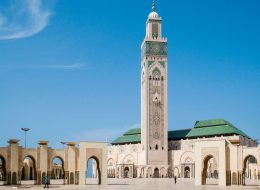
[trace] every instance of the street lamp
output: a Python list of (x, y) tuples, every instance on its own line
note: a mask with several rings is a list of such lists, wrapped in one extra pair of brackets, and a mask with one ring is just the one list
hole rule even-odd
[(63, 150), (64, 149), (64, 145), (67, 143), (62, 141), (60, 142), (63, 146)]
[(29, 132), (30, 128), (21, 128), (21, 130), (25, 132), (25, 149), (26, 147), (26, 139), (27, 135), (26, 137), (28, 130)]

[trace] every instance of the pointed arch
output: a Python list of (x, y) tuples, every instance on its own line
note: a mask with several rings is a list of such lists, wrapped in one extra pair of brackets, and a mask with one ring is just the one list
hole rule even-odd
[(123, 164), (136, 164), (136, 160), (132, 154), (129, 154), (125, 156), (123, 160)]
[(153, 76), (154, 75), (158, 75), (161, 76), (161, 70), (157, 67), (155, 67), (152, 71)]
[(187, 151), (183, 153), (180, 158), (180, 163), (194, 163), (195, 157), (195, 156), (194, 152), (190, 151)]
[(109, 158), (107, 162), (109, 168), (110, 167), (115, 167), (115, 162), (113, 158)]

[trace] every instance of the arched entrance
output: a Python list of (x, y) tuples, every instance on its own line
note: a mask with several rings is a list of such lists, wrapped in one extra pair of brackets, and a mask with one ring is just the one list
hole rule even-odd
[(6, 162), (4, 158), (5, 157), (0, 156), (0, 185), (5, 185), (6, 183), (6, 177), (7, 179), (6, 173), (7, 175), (6, 170)]
[(36, 166), (36, 162), (34, 158), (35, 157), (30, 156), (26, 156), (23, 161), (22, 166), (21, 180), (21, 184), (36, 184), (37, 177)]
[(156, 168), (155, 167), (153, 177), (155, 178), (159, 178), (160, 177), (159, 170), (160, 169)]
[(180, 177), (179, 169), (176, 167), (175, 166), (173, 173), (173, 177), (175, 177), (176, 175), (177, 178)]
[(258, 171), (257, 160), (254, 155), (249, 155), (247, 156), (246, 156), (243, 162), (243, 168), (242, 181), (242, 185), (250, 184), (251, 185), (256, 185), (259, 183), (257, 182), (258, 176)]
[(190, 167), (186, 166), (184, 169), (184, 178), (190, 178)]
[(166, 178), (167, 176), (167, 172), (165, 168), (163, 166), (160, 170), (160, 177), (162, 178)]
[(57, 184), (55, 185), (65, 184), (65, 177), (64, 162), (62, 158), (57, 156), (53, 158), (51, 164), (51, 171), (50, 184)]
[(215, 159), (212, 155), (207, 155), (209, 156), (206, 156), (203, 162), (202, 180), (202, 185), (218, 185), (218, 166)]
[(147, 170), (146, 177), (148, 178), (152, 178), (153, 177), (152, 174), (152, 168), (150, 166)]
[(130, 171), (129, 167), (125, 167), (124, 170), (124, 178), (129, 178), (129, 171)]
[(108, 173), (107, 171), (108, 175), (107, 177), (110, 178), (115, 178), (115, 169), (116, 165), (115, 167), (115, 162), (111, 157), (108, 161), (108, 165), (107, 163), (108, 167)]
[(115, 169), (108, 169), (108, 178), (115, 178)]
[(100, 185), (101, 183), (101, 172), (100, 168), (99, 161), (96, 157), (92, 156), (94, 157), (90, 157), (87, 161), (87, 165), (86, 178), (86, 184), (91, 185)]

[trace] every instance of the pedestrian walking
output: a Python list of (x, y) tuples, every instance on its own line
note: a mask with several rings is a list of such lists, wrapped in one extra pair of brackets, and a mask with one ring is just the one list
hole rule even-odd
[(177, 178), (178, 177), (174, 176), (175, 185), (177, 182)]
[(49, 184), (48, 177), (47, 174), (44, 179), (44, 185), (45, 183), (44, 188), (49, 188)]

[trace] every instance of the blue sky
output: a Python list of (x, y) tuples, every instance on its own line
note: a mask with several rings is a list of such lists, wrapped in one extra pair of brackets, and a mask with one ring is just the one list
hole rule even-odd
[[(116, 0), (110, 1), (68, 0), (0, 0), (0, 125), (1, 131), (0, 146), (5, 146), (8, 138), (20, 138), (23, 145), (24, 138), (20, 128), (25, 127), (32, 128), (27, 137), (29, 146), (36, 147), (38, 140), (49, 140), (51, 146), (61, 148), (60, 141), (99, 140), (105, 141), (107, 135), (110, 141), (129, 128), (138, 127), (140, 122), (140, 46), (145, 34), (145, 23), (151, 8), (151, 1), (145, 0), (120, 1)], [(169, 129), (192, 128), (196, 120), (216, 118), (223, 118), (231, 122), (253, 138), (260, 138), (260, 122), (259, 118), (260, 108), (260, 11), (260, 2), (256, 0), (196, 0), (157, 0), (156, 5), (157, 11), (163, 19), (163, 35), (168, 38), (169, 110)]]

